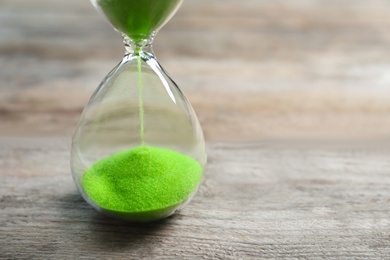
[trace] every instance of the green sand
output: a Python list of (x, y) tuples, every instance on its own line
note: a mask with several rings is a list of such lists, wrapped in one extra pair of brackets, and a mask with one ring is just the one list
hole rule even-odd
[(197, 189), (202, 177), (202, 168), (198, 162), (187, 156), (171, 150), (146, 146), (139, 146), (139, 147), (119, 152), (95, 163), (84, 174), (82, 180), (82, 185), (85, 192), (96, 205), (110, 213), (132, 219), (137, 220), (151, 220), (166, 216), (172, 212), (176, 206), (183, 202)]
[(97, 2), (113, 26), (128, 36), (135, 42), (139, 42), (149, 37), (153, 31), (157, 30), (166, 20), (171, 14), (174, 9), (180, 4), (181, 0), (98, 0)]

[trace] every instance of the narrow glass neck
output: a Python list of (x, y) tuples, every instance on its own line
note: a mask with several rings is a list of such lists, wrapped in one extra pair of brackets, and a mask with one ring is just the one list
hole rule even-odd
[(147, 38), (136, 42), (124, 34), (122, 34), (124, 45), (125, 43), (126, 54), (128, 54), (133, 53), (138, 54), (141, 52), (153, 52), (152, 45), (154, 39), (155, 33), (153, 33)]

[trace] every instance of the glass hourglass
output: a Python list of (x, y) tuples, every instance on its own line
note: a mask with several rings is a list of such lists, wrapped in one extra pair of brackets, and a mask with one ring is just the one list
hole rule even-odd
[(126, 49), (125, 55), (121, 61), (104, 79), (90, 99), (81, 116), (72, 140), (71, 166), (74, 182), (85, 200), (98, 211), (111, 216), (133, 221), (152, 221), (170, 216), (185, 205), (193, 196), (201, 181), (206, 160), (205, 145), (202, 131), (194, 111), (187, 99), (175, 83), (166, 73), (156, 59), (152, 50), (152, 42), (156, 33), (173, 15), (183, 0), (92, 0), (93, 4), (123, 36)]

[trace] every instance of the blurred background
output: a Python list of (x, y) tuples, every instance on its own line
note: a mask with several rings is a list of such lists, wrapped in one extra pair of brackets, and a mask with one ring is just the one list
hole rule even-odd
[[(160, 62), (189, 98), (197, 113), (209, 142), (275, 139), (368, 140), (385, 140), (390, 138), (390, 0), (185, 0), (176, 15), (158, 34), (154, 43), (154, 50)], [(0, 136), (71, 136), (81, 112), (92, 93), (104, 77), (122, 58), (124, 50), (121, 38), (94, 9), (88, 0), (47, 1), (41, 0), (0, 0)]]

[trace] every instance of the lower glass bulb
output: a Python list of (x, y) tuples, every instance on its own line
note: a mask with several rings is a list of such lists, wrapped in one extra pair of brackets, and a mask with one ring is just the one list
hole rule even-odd
[(74, 135), (72, 143), (71, 165), (73, 178), (79, 191), (87, 202), (99, 211), (112, 216), (135, 221), (149, 221), (167, 217), (185, 205), (196, 191), (201, 181), (206, 160), (205, 145), (202, 131), (197, 118), (189, 102), (177, 86), (163, 70), (151, 52), (128, 53), (123, 59), (106, 77), (92, 96), (82, 114)]

